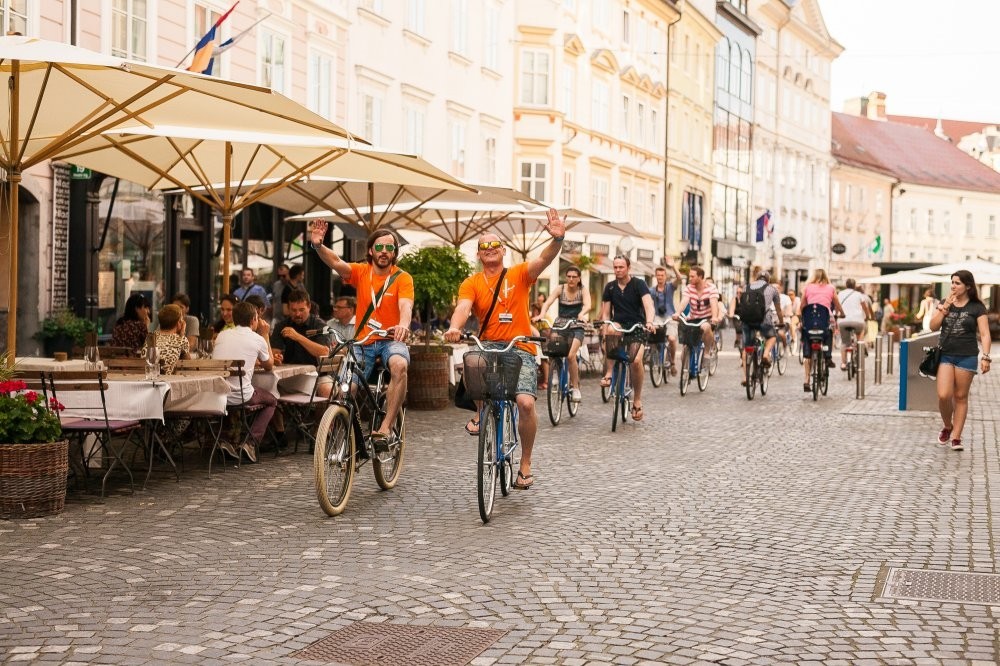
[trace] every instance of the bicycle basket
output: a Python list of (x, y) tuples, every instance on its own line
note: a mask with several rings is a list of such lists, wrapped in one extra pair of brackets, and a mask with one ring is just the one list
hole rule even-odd
[(666, 324), (656, 325), (653, 333), (649, 336), (648, 340), (650, 344), (661, 344), (666, 342)]
[(645, 335), (641, 332), (633, 332), (625, 335), (615, 332), (605, 334), (604, 341), (606, 358), (613, 360), (622, 360), (628, 362), (632, 362), (638, 354), (639, 349), (645, 340)]
[(686, 324), (681, 324), (680, 328), (679, 337), (681, 343), (693, 348), (700, 344), (703, 340), (702, 335), (702, 328), (695, 326), (690, 326)]
[(472, 399), (512, 400), (516, 394), (522, 360), (514, 351), (495, 353), (474, 350), (466, 353), (463, 358), (463, 376), (467, 392)]
[(546, 341), (543, 346), (542, 353), (546, 356), (552, 358), (561, 357), (565, 357), (569, 354), (570, 343), (569, 339), (562, 334), (562, 332), (553, 331), (550, 332)]

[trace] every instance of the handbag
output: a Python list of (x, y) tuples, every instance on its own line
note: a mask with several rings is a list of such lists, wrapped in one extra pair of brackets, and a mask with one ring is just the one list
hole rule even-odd
[(941, 350), (939, 346), (925, 348), (925, 355), (919, 366), (918, 371), (921, 376), (927, 378), (936, 378), (940, 362)]
[[(466, 388), (463, 374), (456, 387), (454, 401), (455, 406), (460, 409), (476, 412), (478, 410), (474, 400), (470, 397)], [(481, 337), (485, 329), (486, 325), (494, 310), (497, 302), (500, 289), (498, 287), (494, 292), (493, 300), (489, 309), (481, 324), (479, 335), (476, 337)], [(501, 285), (508, 269), (504, 268), (501, 274), (497, 284)]]

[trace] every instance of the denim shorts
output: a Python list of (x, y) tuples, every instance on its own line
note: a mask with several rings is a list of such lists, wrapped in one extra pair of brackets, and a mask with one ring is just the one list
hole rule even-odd
[(742, 324), (744, 344), (747, 345), (752, 343), (754, 330), (760, 330), (762, 337), (765, 341), (776, 336), (776, 330), (773, 324), (764, 322), (759, 325)]
[(942, 354), (940, 358), (940, 363), (951, 365), (958, 368), (975, 373), (978, 371), (978, 355), (969, 356), (947, 355)]
[[(520, 357), (522, 361), (518, 379), (516, 394), (527, 394), (537, 398), (537, 386), (538, 382), (537, 373), (537, 362), (534, 355), (519, 348), (515, 347), (510, 350), (514, 352)], [(484, 341), (483, 346), (488, 349), (502, 349), (506, 347), (508, 343), (504, 342), (488, 342)]]
[[(388, 369), (390, 356), (401, 356), (409, 366), (410, 360), (409, 350), (405, 343), (393, 340), (379, 340), (374, 343), (363, 346), (359, 349), (355, 347), (356, 356), (361, 364), (365, 375), (369, 375), (374, 365), (376, 358), (380, 358), (384, 368)], [(360, 378), (356, 377), (356, 381), (360, 381)]]

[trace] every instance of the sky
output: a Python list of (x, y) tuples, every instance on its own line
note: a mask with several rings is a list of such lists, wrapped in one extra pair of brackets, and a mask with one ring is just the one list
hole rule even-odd
[(842, 112), (844, 100), (865, 95), (876, 90), (886, 93), (887, 114), (906, 115), (1000, 123), (1000, 86), (996, 83), (1000, 68), (1000, 43), (991, 32), (1000, 24), (1000, 0), (818, 0), (830, 35), (845, 48), (843, 52), (832, 64), (831, 108)]

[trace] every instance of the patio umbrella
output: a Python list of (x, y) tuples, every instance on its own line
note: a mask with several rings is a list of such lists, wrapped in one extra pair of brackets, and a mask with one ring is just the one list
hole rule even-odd
[[(494, 227), (494, 231), (504, 239), (506, 245), (522, 256), (525, 261), (529, 253), (546, 244), (550, 238), (544, 229), (546, 218), (546, 210), (536, 210), (528, 213), (509, 216)], [(566, 224), (566, 231), (578, 234), (603, 234), (611, 236), (622, 236), (641, 237), (642, 234), (627, 222), (613, 223), (581, 211), (565, 208), (558, 211)]]
[(922, 269), (918, 270), (903, 271), (856, 280), (860, 284), (886, 284), (919, 285), (932, 284), (940, 281), (940, 277), (926, 272)]
[(0, 74), (7, 78), (5, 103), (0, 104), (0, 168), (5, 171), (11, 243), (7, 350), (16, 352), (18, 207), (17, 189), (24, 169), (53, 158), (106, 131), (126, 124), (141, 127), (187, 123), (223, 129), (230, 127), (315, 136), (349, 136), (345, 130), (268, 89), (225, 81), (184, 71), (131, 62), (57, 42), (18, 36), (0, 37)]

